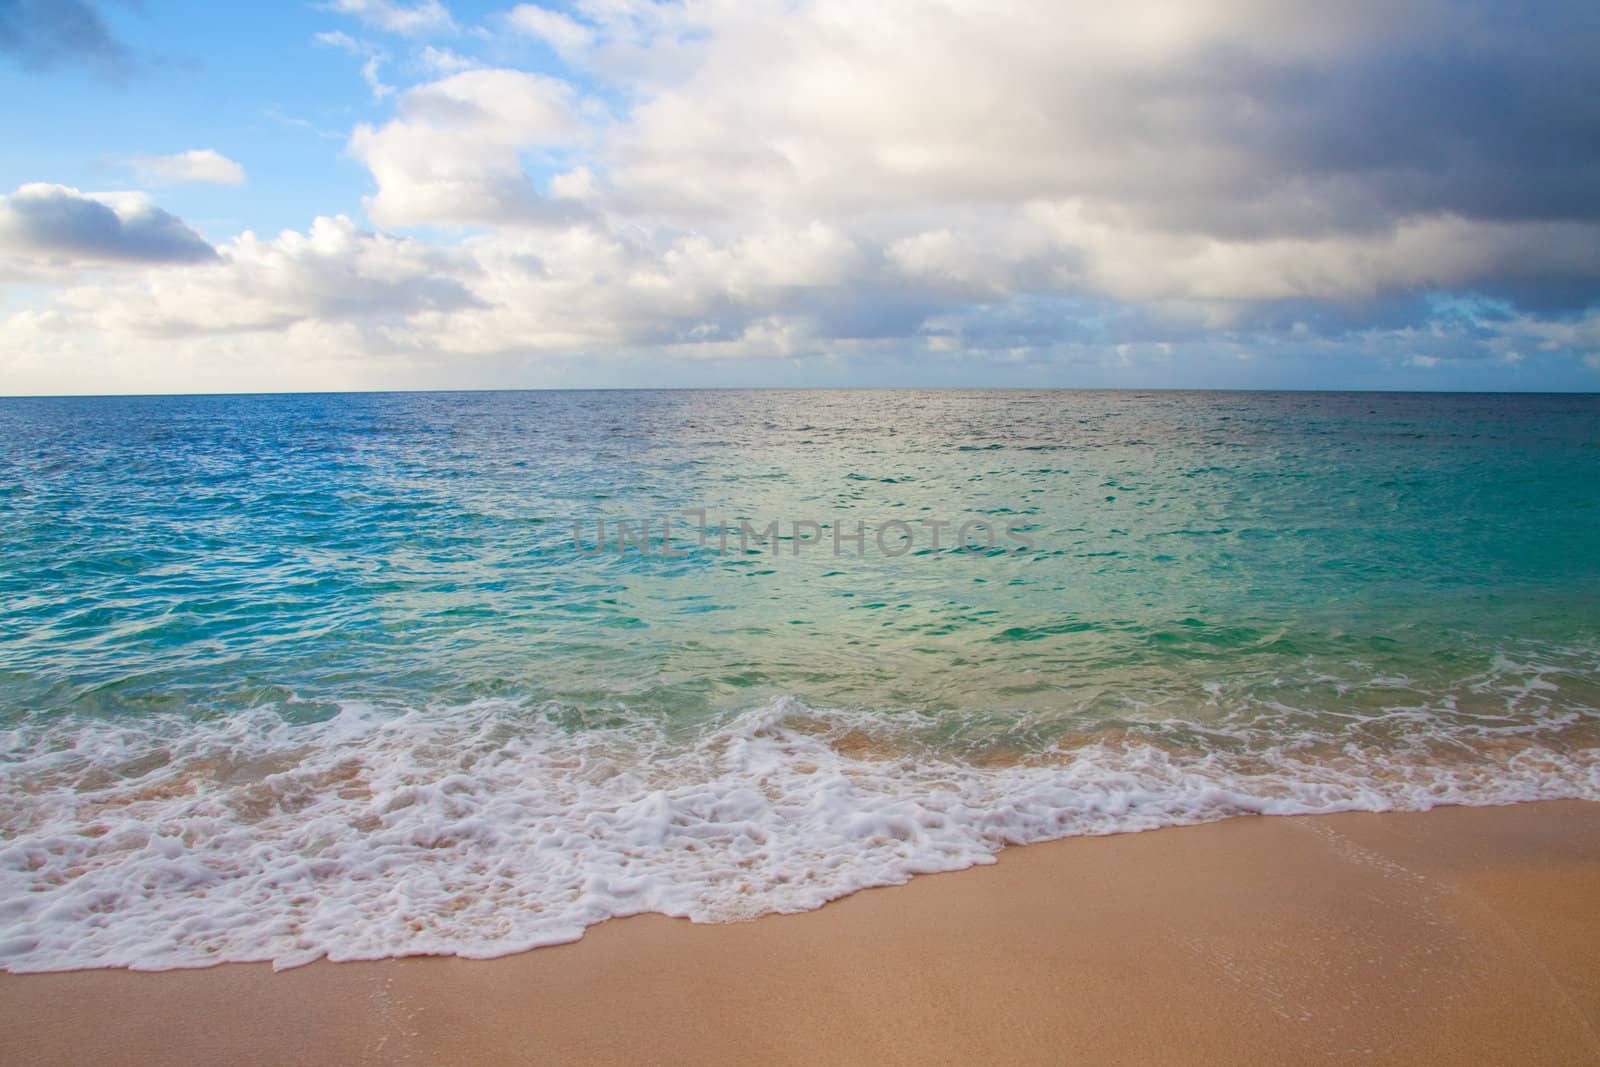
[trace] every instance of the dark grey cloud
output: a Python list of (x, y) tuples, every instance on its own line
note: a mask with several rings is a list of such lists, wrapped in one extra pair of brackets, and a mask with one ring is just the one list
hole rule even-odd
[(1326, 69), (1264, 76), (1257, 91), (1278, 104), (1256, 129), (1220, 130), (1217, 137), (1256, 138), (1274, 166), (1261, 180), (1316, 188), (1349, 229), (1382, 224), (1396, 217), (1445, 212), (1483, 221), (1594, 221), (1600, 216), (1600, 32), (1600, 26), (1571, 40), (1548, 37), (1520, 45), (1432, 55), (1425, 40), (1361, 61)]
[(84, 0), (0, 0), (0, 53), (27, 70), (42, 70), (61, 65), (74, 64), (87, 66), (105, 76), (121, 78), (136, 67), (131, 52), (116, 39), (97, 8)]
[(1065, 85), (1051, 109), (1055, 125), (1101, 146), (1109, 165), (1072, 171), (1044, 194), (1102, 197), (1161, 229), (1232, 239), (1371, 233), (1389, 228), (1397, 219), (1446, 213), (1488, 222), (1600, 221), (1600, 5), (1588, 0), (1540, 0), (1506, 4), (1453, 3), (1453, 26), (1395, 27), (1393, 34), (1313, 59), (1227, 42), (1188, 52), (1169, 65), (1115, 73), (1100, 81), (1091, 107)]
[(180, 219), (138, 197), (125, 197), (110, 203), (58, 185), (26, 185), (0, 203), (0, 250), (51, 264), (120, 262), (129, 263), (191, 263), (216, 259), (216, 249)]

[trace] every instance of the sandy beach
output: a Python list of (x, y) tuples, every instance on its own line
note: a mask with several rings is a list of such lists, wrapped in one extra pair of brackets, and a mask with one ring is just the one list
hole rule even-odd
[(1568, 1064), (1600, 1061), (1600, 806), (1551, 801), (1498, 808), (1446, 808), (1427, 813), (1259, 818), (1010, 849), (993, 865), (859, 893), (811, 913), (711, 926), (647, 915), (603, 923), (578, 943), (488, 961), (436, 958), (312, 965), (276, 974), (263, 964), (156, 973), (101, 971), (0, 977), (0, 1040), (9, 1063), (538, 1063), (939, 1062), (1232, 1063), (1351, 1062)]

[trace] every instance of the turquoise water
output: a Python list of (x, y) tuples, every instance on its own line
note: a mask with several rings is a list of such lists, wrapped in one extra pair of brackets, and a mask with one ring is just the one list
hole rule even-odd
[(0, 400), (0, 964), (17, 969), (456, 952), (483, 956), (576, 937), (589, 922), (645, 909), (714, 920), (812, 906), (852, 889), (987, 860), (1003, 844), (1263, 812), (1420, 807), (1600, 793), (1600, 397), (1487, 395), (866, 391), (512, 393)]

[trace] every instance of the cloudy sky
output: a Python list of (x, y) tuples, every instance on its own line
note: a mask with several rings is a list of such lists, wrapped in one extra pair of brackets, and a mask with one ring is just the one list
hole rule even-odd
[(186, 0), (0, 0), (0, 393), (675, 385), (935, 385), (1600, 389), (1600, 7), (1591, 0), (1118, 0), (577, 0), (532, 4), (391, 0), (219, 4)]

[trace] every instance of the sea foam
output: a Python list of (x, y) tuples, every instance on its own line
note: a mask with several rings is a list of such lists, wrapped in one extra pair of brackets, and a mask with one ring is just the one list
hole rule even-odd
[[(117, 965), (149, 970), (267, 959), (277, 966), (419, 954), (489, 957), (572, 940), (603, 919), (649, 911), (713, 922), (808, 910), (855, 890), (990, 862), (1003, 846), (1069, 836), (1136, 831), (1242, 815), (1376, 811), (1561, 798), (1600, 799), (1600, 751), (1562, 722), (1462, 729), (1430, 716), (1398, 716), (1381, 746), (1336, 729), (1290, 735), (1229, 725), (1077, 735), (1027, 755), (960, 758), (928, 740), (923, 716), (820, 708), (784, 696), (687, 736), (643, 719), (574, 728), (558, 710), (490, 701), (448, 708), (397, 710), (352, 703), (322, 722), (296, 724), (272, 708), (205, 721), (173, 714), (126, 722), (78, 716), (28, 719), (0, 734), (0, 967), (19, 972)], [(1205, 745), (1182, 744), (1183, 729), (1206, 732)]]

